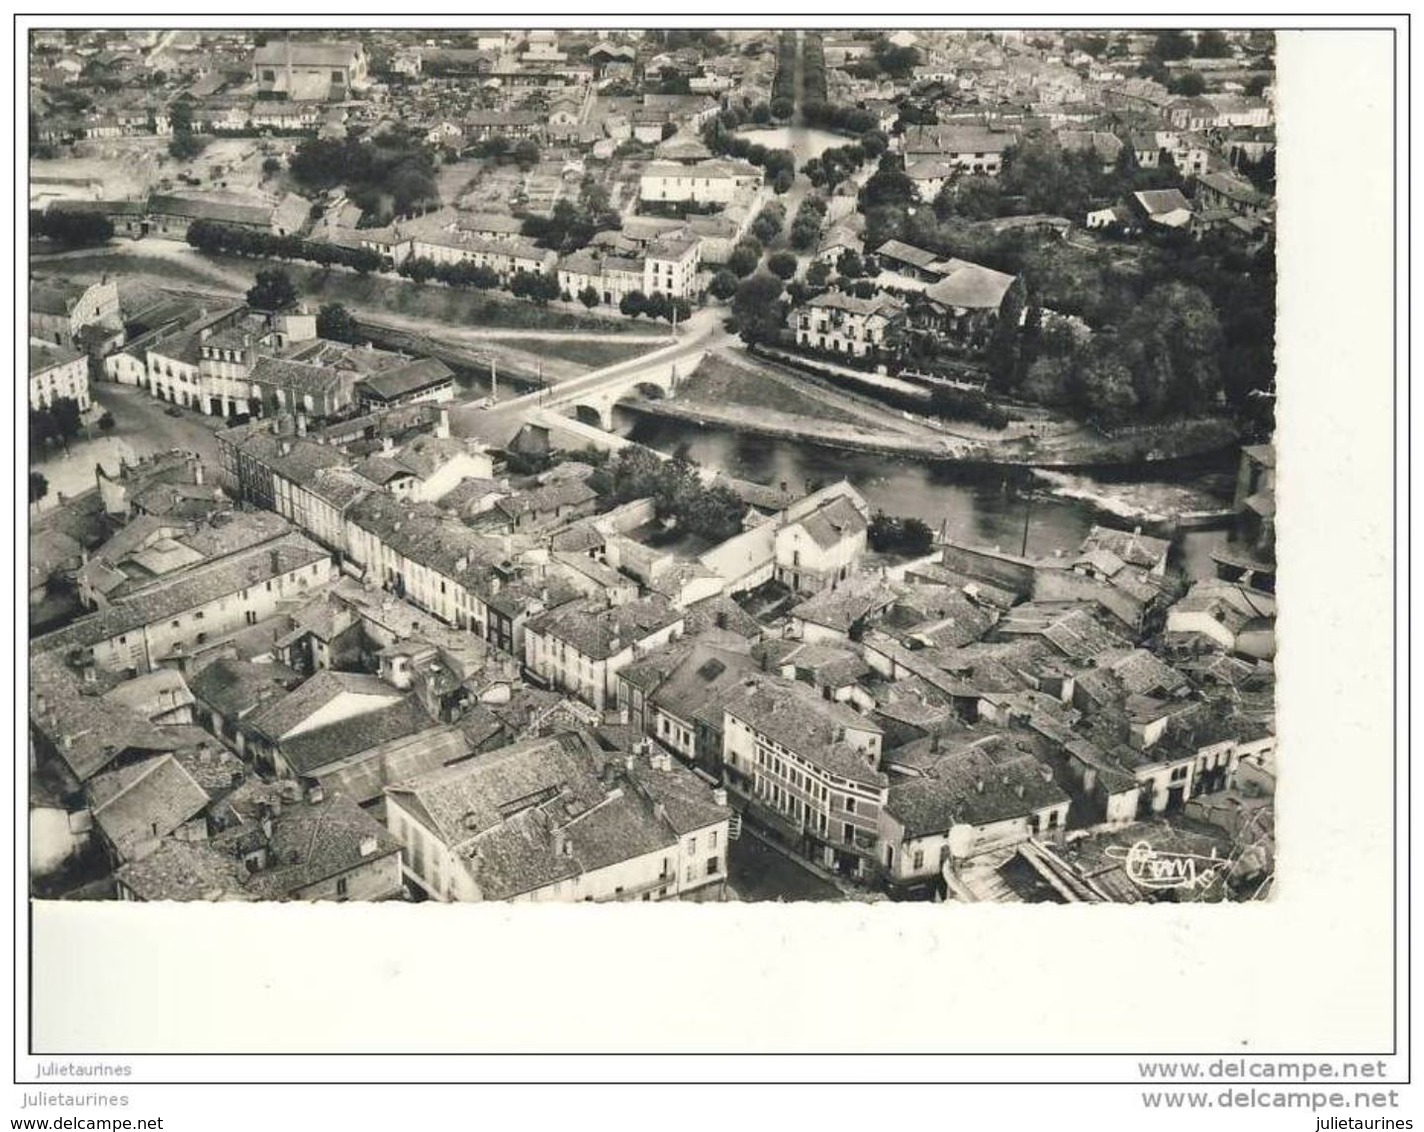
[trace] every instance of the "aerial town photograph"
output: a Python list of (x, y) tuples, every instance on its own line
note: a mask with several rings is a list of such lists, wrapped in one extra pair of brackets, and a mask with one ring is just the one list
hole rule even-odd
[(33, 29), (28, 44), (28, 848), (31, 897), (67, 901), (1209, 903), (1269, 900), (1275, 883), (1275, 36), (1261, 30), (164, 29)]

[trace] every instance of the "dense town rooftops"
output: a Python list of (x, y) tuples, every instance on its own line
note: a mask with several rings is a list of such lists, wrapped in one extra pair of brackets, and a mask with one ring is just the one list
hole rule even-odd
[(540, 615), (529, 622), (528, 629), (562, 642), (592, 660), (605, 660), (683, 620), (682, 612), (672, 608), (659, 596), (606, 609), (589, 608), (587, 602), (574, 602)]
[(246, 553), (240, 553), (187, 570), (169, 583), (122, 599), (105, 609), (83, 618), (62, 629), (33, 640), (32, 653), (90, 646), (261, 584), (277, 576), (330, 560), (328, 552), (301, 534), (291, 533)]
[(777, 678), (749, 678), (740, 690), (730, 695), (723, 706), (727, 714), (828, 773), (865, 785), (880, 786), (886, 784), (887, 778), (876, 769), (871, 760), (846, 744), (843, 737), (849, 729), (878, 736), (881, 732), (879, 725), (842, 704), (824, 699), (806, 685)]

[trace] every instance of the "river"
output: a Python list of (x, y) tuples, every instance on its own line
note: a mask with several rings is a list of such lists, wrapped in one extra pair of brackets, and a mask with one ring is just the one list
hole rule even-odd
[[(1027, 516), (1027, 554), (1035, 557), (1075, 551), (1094, 523), (1130, 528), (1136, 522), (1125, 500), (1179, 499), (1184, 495), (1214, 506), (1229, 506), (1237, 463), (1234, 454), (1137, 469), (1114, 469), (1111, 473), (1042, 479), (1029, 471), (852, 453), (808, 443), (748, 436), (729, 429), (643, 414), (617, 407), (614, 414), (615, 432), (669, 454), (685, 443), (692, 459), (738, 478), (802, 491), (845, 477), (877, 508), (896, 516), (920, 518), (937, 531), (943, 525), (952, 539), (1019, 553), (1024, 545)], [(1174, 540), (1173, 560), (1190, 578), (1214, 577), (1210, 551), (1226, 541), (1225, 530), (1198, 530), (1180, 533)]]

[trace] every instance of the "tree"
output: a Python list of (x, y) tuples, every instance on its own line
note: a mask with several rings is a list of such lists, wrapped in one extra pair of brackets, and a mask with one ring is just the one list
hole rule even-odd
[(71, 397), (58, 397), (48, 406), (54, 419), (56, 434), (67, 447), (69, 439), (78, 435), (82, 427), (82, 415), (78, 402)]
[(794, 186), (795, 176), (793, 171), (784, 168), (777, 171), (772, 177), (772, 189), (778, 195), (785, 195)]
[(116, 421), (111, 411), (105, 410), (99, 419), (98, 426), (102, 432), (107, 433), (112, 432), (116, 426)]
[(847, 249), (838, 257), (836, 265), (837, 272), (842, 276), (848, 279), (856, 279), (868, 274), (865, 262), (861, 255), (853, 249)]
[(783, 280), (790, 280), (796, 273), (799, 265), (797, 258), (793, 253), (786, 251), (779, 251), (774, 253), (768, 258), (767, 266), (771, 272)]
[(1082, 406), (1099, 424), (1109, 428), (1116, 427), (1130, 419), (1136, 404), (1132, 372), (1118, 351), (1107, 345), (1092, 351), (1080, 373)]
[(318, 312), (316, 320), (316, 331), (319, 338), (354, 344), (362, 344), (365, 340), (358, 330), (355, 319), (341, 303), (322, 304)]
[(788, 97), (777, 97), (772, 100), (769, 107), (770, 117), (779, 120), (784, 120), (790, 118), (794, 112), (794, 101)]
[(192, 102), (184, 96), (177, 99), (168, 109), (169, 122), (175, 134), (191, 133), (194, 108)]
[(919, 199), (913, 183), (905, 174), (902, 160), (888, 154), (882, 157), (876, 173), (871, 176), (862, 189), (859, 198), (862, 212), (876, 206), (893, 204), (912, 205)]
[(1200, 288), (1190, 284), (1173, 282), (1159, 285), (1148, 292), (1120, 331), (1124, 354), (1131, 367), (1140, 409), (1149, 415), (1198, 412), (1213, 403), (1222, 387), (1220, 364), (1223, 336), (1221, 321), (1209, 297)]
[(35, 409), (31, 408), (29, 416), (29, 438), (31, 450), (42, 451), (50, 440), (58, 435), (57, 423), (52, 412), (47, 408)]
[(515, 144), (512, 155), (517, 165), (522, 169), (526, 170), (532, 168), (540, 160), (540, 152), (538, 146), (532, 139), (524, 138)]
[(647, 310), (647, 297), (643, 292), (636, 290), (625, 295), (620, 302), (619, 307), (621, 314), (631, 318), (636, 318)]
[(765, 245), (771, 243), (781, 232), (784, 224), (785, 214), (784, 208), (778, 202), (770, 202), (765, 205), (757, 216), (751, 227), (752, 234)]
[(1229, 56), (1231, 52), (1231, 45), (1225, 34), (1221, 30), (1209, 29), (1199, 33), (1195, 48), (1195, 55), (1199, 58), (1220, 58)]
[(114, 231), (112, 222), (101, 213), (92, 211), (49, 211), (31, 214), (31, 231), (36, 237), (49, 238), (66, 248), (73, 248), (102, 245), (111, 239)]
[(933, 533), (927, 524), (917, 517), (907, 517), (901, 525), (899, 550), (905, 554), (918, 557), (927, 554), (933, 545)]
[(753, 240), (744, 240), (735, 247), (728, 260), (728, 267), (737, 277), (742, 278), (750, 275), (756, 268), (761, 259), (762, 251), (761, 245)]
[(246, 301), (248, 305), (262, 311), (277, 312), (285, 311), (296, 305), (299, 296), (288, 272), (280, 268), (263, 268), (257, 272), (255, 285), (246, 293)]
[(749, 343), (773, 341), (784, 324), (784, 312), (781, 297), (783, 290), (782, 280), (766, 272), (759, 272), (740, 282), (732, 301), (732, 309), (742, 338)]
[(1184, 30), (1164, 30), (1156, 35), (1150, 52), (1154, 59), (1164, 62), (1176, 61), (1184, 59), (1191, 55), (1194, 45), (1191, 39)]
[(941, 221), (956, 215), (972, 221), (992, 219), (1000, 215), (1003, 193), (997, 179), (981, 176), (969, 176), (957, 182), (947, 183), (937, 196), (934, 205), (935, 214)]
[(591, 309), (598, 305), (600, 301), (600, 295), (598, 291), (594, 286), (590, 284), (579, 291), (578, 296), (579, 301), (587, 308)]
[(1247, 96), (1260, 97), (1270, 83), (1270, 76), (1263, 74), (1254, 74), (1247, 81), (1244, 89)]
[(29, 471), (29, 503), (34, 504), (46, 497), (49, 491), (49, 484), (47, 478), (41, 473), (37, 471)]
[(806, 283), (814, 288), (821, 288), (826, 286), (829, 280), (831, 269), (824, 261), (817, 260), (808, 267), (806, 274)]
[(268, 156), (262, 161), (261, 168), (264, 177), (274, 176), (282, 170), (282, 162), (277, 156)]
[(1205, 80), (1199, 73), (1189, 70), (1167, 84), (1171, 93), (1185, 97), (1196, 97), (1202, 94), (1206, 88)]
[(1025, 287), (1021, 277), (1015, 279), (1003, 296), (987, 352), (986, 361), (990, 374), (989, 383), (991, 389), (1002, 391), (1009, 389), (1018, 373), (1018, 344), (1021, 320), (1025, 309)]
[(186, 132), (175, 132), (169, 142), (168, 151), (173, 157), (183, 161), (191, 160), (201, 154), (211, 142), (210, 138)]
[(710, 293), (716, 298), (723, 301), (730, 299), (736, 291), (738, 278), (736, 274), (730, 270), (723, 268), (716, 273), (709, 286)]

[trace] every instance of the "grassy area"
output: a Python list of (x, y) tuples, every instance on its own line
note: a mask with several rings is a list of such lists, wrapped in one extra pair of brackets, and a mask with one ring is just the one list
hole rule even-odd
[(858, 423), (864, 419), (836, 407), (826, 399), (809, 393), (794, 380), (765, 370), (754, 371), (717, 355), (711, 355), (704, 360), (679, 390), (679, 399), (700, 401), (715, 406), (732, 405), (765, 409), (784, 414), (800, 415), (823, 421)]
[(510, 340), (510, 344), (528, 353), (561, 359), (582, 364), (594, 369), (633, 359), (665, 345), (656, 341), (635, 341), (623, 342), (580, 340), (570, 340), (552, 337), (548, 338)]
[(43, 275), (98, 278), (104, 274), (141, 277), (156, 286), (171, 287), (177, 284), (191, 284), (194, 290), (215, 292), (226, 290), (212, 275), (171, 260), (145, 255), (137, 250), (119, 248), (113, 251), (71, 255), (60, 258), (41, 258), (32, 262), (31, 268)]

